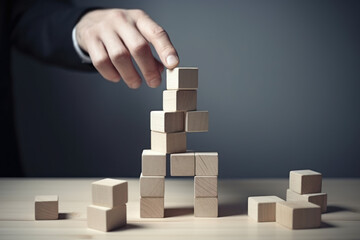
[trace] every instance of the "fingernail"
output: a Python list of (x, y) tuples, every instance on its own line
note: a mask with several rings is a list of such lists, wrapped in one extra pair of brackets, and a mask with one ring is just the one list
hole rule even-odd
[(151, 80), (149, 83), (149, 86), (153, 88), (155, 88), (159, 86), (160, 84), (160, 79), (153, 79), (155, 80)]
[(169, 55), (166, 60), (169, 67), (170, 66), (174, 66), (178, 64), (178, 58), (174, 55)]

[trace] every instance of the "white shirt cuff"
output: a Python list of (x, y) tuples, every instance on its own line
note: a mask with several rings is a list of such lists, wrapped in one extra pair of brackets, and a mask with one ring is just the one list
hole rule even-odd
[(72, 31), (72, 39), (73, 45), (75, 49), (75, 50), (80, 58), (83, 64), (84, 63), (92, 63), (92, 61), (90, 57), (81, 49), (77, 41), (76, 36), (76, 26), (75, 26)]

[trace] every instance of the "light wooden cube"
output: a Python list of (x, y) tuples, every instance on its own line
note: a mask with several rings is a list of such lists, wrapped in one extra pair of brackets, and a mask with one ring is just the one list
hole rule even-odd
[(142, 172), (143, 176), (166, 176), (166, 153), (162, 153), (146, 149), (142, 151)]
[(151, 111), (150, 118), (150, 128), (152, 131), (163, 132), (171, 133), (172, 132), (184, 132), (185, 121), (184, 112), (175, 112), (155, 111)]
[(217, 176), (195, 176), (194, 181), (194, 194), (195, 198), (204, 197), (217, 197), (218, 195), (218, 181)]
[(186, 112), (185, 123), (185, 131), (188, 132), (207, 132), (208, 130), (208, 111), (188, 111), (190, 112)]
[(327, 211), (327, 194), (325, 193), (320, 193), (304, 194), (302, 195), (295, 192), (290, 189), (287, 189), (286, 198), (287, 201), (305, 201), (313, 203), (320, 206), (323, 214), (324, 213)]
[(186, 133), (184, 132), (170, 133), (163, 133), (159, 132), (151, 131), (151, 150), (160, 152), (165, 153), (171, 153), (186, 152)]
[(249, 197), (248, 200), (248, 214), (250, 217), (258, 222), (275, 222), (276, 218), (276, 202), (283, 202), (284, 200), (276, 196), (257, 196), (253, 197)]
[(195, 90), (167, 90), (163, 91), (163, 110), (167, 112), (184, 111), (189, 111), (196, 110), (197, 104), (197, 91)]
[(194, 176), (195, 174), (195, 153), (193, 152), (189, 152), (185, 153), (179, 153), (171, 154), (170, 157), (170, 172), (171, 176)]
[(35, 220), (54, 220), (58, 219), (58, 205), (59, 199), (57, 195), (42, 195), (40, 196), (36, 196), (35, 199)]
[(288, 228), (293, 229), (298, 229), (315, 228), (320, 227), (321, 223), (321, 209), (318, 205), (311, 203), (303, 201), (289, 201), (284, 202), (276, 202), (276, 222)]
[(217, 176), (218, 174), (218, 153), (216, 152), (196, 152), (195, 155), (195, 171), (196, 171), (195, 175), (200, 176)]
[(311, 170), (296, 170), (294, 171), (290, 171), (290, 179), (289, 183), (290, 187), (289, 187), (291, 190), (300, 194), (315, 193), (319, 193), (321, 192), (322, 184), (322, 174)]
[(218, 217), (218, 198), (216, 197), (211, 197), (209, 198), (194, 198), (194, 213), (195, 217)]
[(163, 176), (143, 176), (141, 173), (140, 178), (140, 196), (143, 197), (164, 197), (165, 189), (165, 177)]
[(166, 85), (167, 89), (197, 89), (198, 87), (198, 68), (194, 67), (178, 67), (172, 70), (167, 69), (167, 74)]
[(122, 205), (128, 202), (128, 185), (127, 181), (107, 178), (92, 183), (92, 204), (94, 205), (106, 207), (110, 208)]
[(127, 221), (126, 210), (126, 205), (124, 204), (119, 206), (112, 208), (105, 207), (93, 205), (89, 205), (87, 208), (87, 224), (88, 228), (90, 228), (106, 232), (109, 231), (114, 230), (121, 227), (126, 225)]
[(164, 198), (145, 198), (141, 197), (140, 200), (140, 217), (143, 218), (163, 218), (164, 216)]

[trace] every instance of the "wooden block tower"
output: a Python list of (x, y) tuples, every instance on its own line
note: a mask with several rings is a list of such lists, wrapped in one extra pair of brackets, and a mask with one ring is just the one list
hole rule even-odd
[(198, 68), (190, 67), (179, 67), (172, 70), (167, 70), (167, 75), (166, 84), (167, 90), (163, 91), (163, 111), (151, 111), (150, 116), (151, 144), (151, 149), (145, 149), (142, 153), (142, 173), (140, 177), (140, 217), (145, 218), (160, 218), (164, 217), (164, 200), (166, 168), (166, 160), (167, 154), (170, 154), (170, 176), (190, 176), (194, 177), (194, 212), (196, 217), (218, 217), (218, 152), (191, 152), (187, 151), (186, 138), (186, 132), (208, 132), (208, 111), (197, 111)]

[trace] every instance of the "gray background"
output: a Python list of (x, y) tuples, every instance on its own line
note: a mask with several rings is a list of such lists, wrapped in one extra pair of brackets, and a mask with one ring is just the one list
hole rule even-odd
[[(77, 5), (99, 5), (107, 7), (142, 8), (167, 30), (181, 58), (181, 66), (199, 66), (198, 109), (210, 111), (210, 131), (206, 133), (188, 134), (188, 148), (200, 151), (218, 151), (220, 155), (220, 177), (286, 177), (291, 169), (309, 168), (322, 172), (325, 177), (360, 177), (360, 4), (354, 1), (147, 1), (77, 1)], [(71, 72), (42, 64), (14, 51), (13, 65), (18, 133), (23, 163), (27, 176), (138, 176), (140, 172), (140, 162), (141, 150), (150, 146), (149, 117), (150, 110), (162, 109), (162, 94), (165, 84), (157, 89), (151, 89), (145, 86), (136, 91), (128, 89), (123, 83), (115, 84), (105, 81), (97, 74)]]

